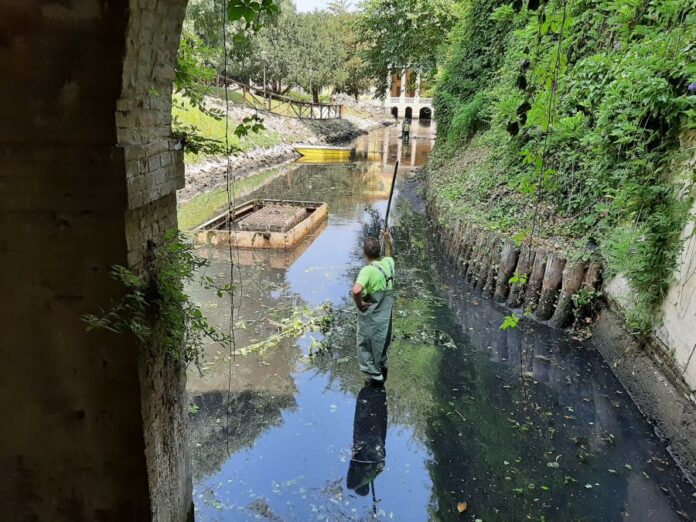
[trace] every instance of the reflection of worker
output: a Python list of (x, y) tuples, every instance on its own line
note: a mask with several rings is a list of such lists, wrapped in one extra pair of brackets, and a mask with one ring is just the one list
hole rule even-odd
[(357, 354), (360, 370), (368, 375), (368, 384), (383, 385), (387, 376), (387, 352), (391, 341), (392, 329), (392, 315), (394, 300), (394, 284), (395, 264), (392, 257), (393, 247), (389, 232), (385, 231), (384, 236), (386, 257), (380, 258), (381, 250), (379, 239), (372, 237), (365, 238), (364, 253), (369, 264), (361, 269), (352, 291), (354, 301), (358, 309)]
[(402, 126), (402, 138), (407, 141), (410, 137), (411, 120), (409, 119), (405, 119)]
[(367, 386), (360, 391), (356, 400), (354, 423), (352, 456), (347, 476), (347, 487), (363, 497), (369, 493), (370, 485), (373, 485), (373, 499), (376, 503), (374, 490), (374, 480), (384, 470), (386, 454), (385, 445), (386, 439), (388, 414), (385, 388), (378, 388)]

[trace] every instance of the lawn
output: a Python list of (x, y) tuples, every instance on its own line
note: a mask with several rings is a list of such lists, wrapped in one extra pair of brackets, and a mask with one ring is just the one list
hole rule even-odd
[[(187, 103), (182, 101), (181, 97), (175, 95), (172, 113), (182, 124), (196, 127), (199, 133), (208, 138), (224, 140), (225, 132), (225, 119), (216, 119), (202, 112), (197, 108), (191, 106)], [(234, 135), (234, 129), (240, 121), (230, 118), (229, 125), (229, 137), (230, 145), (238, 147), (244, 152), (258, 148), (269, 148), (282, 143), (282, 137), (279, 133), (265, 130), (258, 133), (253, 133), (241, 138)], [(206, 156), (187, 152), (184, 159), (187, 164), (195, 164), (205, 160)]]
[[(194, 197), (179, 208), (178, 213), (179, 229), (185, 231), (190, 230), (210, 219), (225, 209), (228, 203), (226, 187), (222, 186)], [(282, 167), (273, 169), (256, 174), (235, 182), (234, 189), (236, 195), (235, 200), (239, 203), (251, 193), (265, 184), (282, 172)]]

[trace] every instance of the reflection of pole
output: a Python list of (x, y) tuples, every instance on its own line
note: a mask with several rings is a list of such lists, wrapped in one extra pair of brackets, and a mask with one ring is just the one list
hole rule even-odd
[(397, 160), (395, 164), (393, 176), (388, 203), (385, 218), (385, 231), (389, 230), (388, 229), (388, 221), (392, 202), (396, 179), (399, 166), (399, 161)]
[(373, 500), (373, 513), (376, 518), (377, 516), (377, 501), (375, 489), (375, 486), (374, 479), (371, 483), (372, 496)]

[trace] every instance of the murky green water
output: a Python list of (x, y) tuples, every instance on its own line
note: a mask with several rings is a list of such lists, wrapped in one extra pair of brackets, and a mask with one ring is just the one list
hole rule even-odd
[[(243, 283), (237, 295), (235, 341), (239, 349), (277, 333), (277, 324), (301, 307), (315, 307), (329, 300), (337, 310), (328, 353), (309, 358), (311, 342), (323, 338), (316, 333), (282, 341), (269, 351), (228, 359), (220, 346), (209, 346), (204, 376), (190, 372), (192, 443), (197, 519), (206, 521), (425, 520), (557, 520), (561, 521), (684, 520), (696, 518), (696, 500), (693, 491), (590, 342), (575, 342), (565, 334), (530, 322), (515, 330), (499, 330), (505, 310), (469, 291), (441, 261), (426, 222), (412, 164), (421, 164), (431, 145), (429, 128), (419, 128), (410, 146), (399, 146), (395, 129), (381, 130), (359, 141), (365, 161), (343, 166), (303, 165), (265, 187), (257, 196), (327, 201), (331, 213), (327, 227), (293, 254), (239, 253), (236, 275)], [(392, 165), (397, 155), (406, 166), (399, 181), (394, 219), (397, 248), (398, 299), (387, 394), (363, 389), (354, 354), (354, 315), (346, 294), (360, 265), (359, 242), (377, 212), (384, 214)], [(227, 324), (229, 307), (199, 289), (190, 290), (220, 326)], [(209, 273), (224, 282), (229, 272), (226, 249), (213, 253)], [(351, 459), (354, 439), (363, 449)], [(468, 509), (460, 516), (456, 505), (466, 501)]]

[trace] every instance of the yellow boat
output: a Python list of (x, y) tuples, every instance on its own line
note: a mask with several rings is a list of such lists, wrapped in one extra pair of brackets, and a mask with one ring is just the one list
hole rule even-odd
[(294, 148), (303, 157), (299, 159), (303, 163), (343, 163), (351, 161), (354, 153), (354, 149), (350, 147), (311, 145), (299, 145)]

